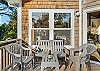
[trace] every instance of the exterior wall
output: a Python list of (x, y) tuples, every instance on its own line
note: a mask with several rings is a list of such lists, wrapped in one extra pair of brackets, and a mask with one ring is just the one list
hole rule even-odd
[[(22, 39), (24, 39), (27, 43), (28, 41), (28, 36), (29, 22), (28, 13), (28, 9), (74, 9), (75, 11), (79, 8), (78, 5), (79, 4), (78, 0), (37, 0), (29, 1), (29, 0), (25, 2), (27, 3), (23, 3), (22, 10)], [(79, 21), (77, 17), (75, 17), (75, 26), (74, 31), (75, 29), (74, 33), (75, 31), (75, 37), (74, 35), (75, 39), (75, 44), (77, 48), (79, 44)]]

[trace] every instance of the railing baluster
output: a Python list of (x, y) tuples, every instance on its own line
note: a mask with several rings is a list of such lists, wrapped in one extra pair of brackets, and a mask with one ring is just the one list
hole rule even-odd
[(3, 70), (5, 66), (5, 49), (3, 49)]
[(6, 66), (8, 66), (8, 52), (6, 50)]
[[(18, 46), (19, 43), (16, 43), (16, 40), (5, 41), (6, 42), (0, 43), (0, 71), (4, 70), (3, 71), (6, 71), (6, 69), (8, 70), (9, 69), (9, 66), (11, 70), (8, 71), (15, 71), (13, 70), (13, 66), (14, 64), (13, 64), (13, 59), (15, 59), (15, 56), (13, 56), (18, 53), (20, 57), (20, 53), (19, 53), (20, 52), (19, 49), (16, 48), (21, 46), (21, 45)], [(25, 56), (28, 56), (30, 55), (29, 52), (31, 52), (29, 50), (25, 50), (24, 53), (21, 54), (24, 54)], [(17, 46), (16, 45), (17, 44)], [(19, 40), (18, 40), (19, 41)], [(43, 44), (44, 44), (44, 43)], [(29, 46), (28, 47), (29, 47)], [(18, 50), (18, 51), (17, 50)], [(14, 54), (14, 55), (13, 54)], [(11, 66), (11, 67), (10, 66)]]
[(3, 47), (2, 49), (2, 54), (1, 52), (2, 56), (2, 61), (1, 59), (2, 63), (2, 70), (3, 68)]
[(2, 68), (2, 49), (0, 49), (0, 71)]

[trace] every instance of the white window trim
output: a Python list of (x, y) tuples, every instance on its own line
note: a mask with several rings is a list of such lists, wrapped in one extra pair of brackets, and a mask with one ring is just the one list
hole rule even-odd
[(87, 13), (96, 12), (96, 11), (100, 11), (100, 6), (95, 7), (91, 8), (90, 8), (83, 11), (83, 44), (87, 43)]
[[(74, 9), (29, 9), (29, 35), (28, 33), (29, 37), (29, 45), (31, 46), (32, 45), (31, 42), (32, 40), (31, 39), (32, 35), (31, 32), (32, 34), (31, 30), (40, 30), (38, 29), (45, 30), (49, 30), (51, 34), (48, 35), (50, 35), (49, 39), (51, 40), (55, 39), (53, 37), (54, 35), (53, 34), (53, 30), (64, 30), (71, 30), (71, 36), (72, 34), (71, 41), (71, 45), (65, 45), (65, 47), (69, 48), (73, 48), (74, 46)], [(71, 13), (71, 28), (52, 28), (54, 29), (52, 30), (53, 29), (50, 29), (50, 27), (55, 27), (54, 26), (54, 17), (51, 16), (53, 15), (49, 15), (49, 19), (50, 17), (49, 22), (50, 23), (53, 23), (53, 26), (52, 24), (50, 25), (49, 23), (49, 27), (49, 28), (36, 28), (32, 28), (32, 12), (46, 12), (50, 14), (59, 13)]]

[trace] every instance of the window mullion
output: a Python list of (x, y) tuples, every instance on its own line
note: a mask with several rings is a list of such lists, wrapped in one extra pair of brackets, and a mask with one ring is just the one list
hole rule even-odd
[(49, 29), (50, 27), (49, 34), (50, 35), (49, 39), (51, 40), (55, 39), (52, 37), (54, 37), (53, 33), (54, 25), (54, 15), (52, 11), (50, 11), (49, 16)]

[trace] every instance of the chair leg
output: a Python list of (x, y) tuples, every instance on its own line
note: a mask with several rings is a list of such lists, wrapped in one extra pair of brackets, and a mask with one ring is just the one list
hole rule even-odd
[(22, 61), (21, 66), (21, 71), (24, 71), (24, 63)]
[(91, 71), (91, 65), (89, 60), (86, 65), (87, 69), (87, 71)]
[(32, 69), (34, 66), (34, 59), (32, 59)]
[(13, 71), (13, 63), (12, 61), (11, 70), (12, 71)]

